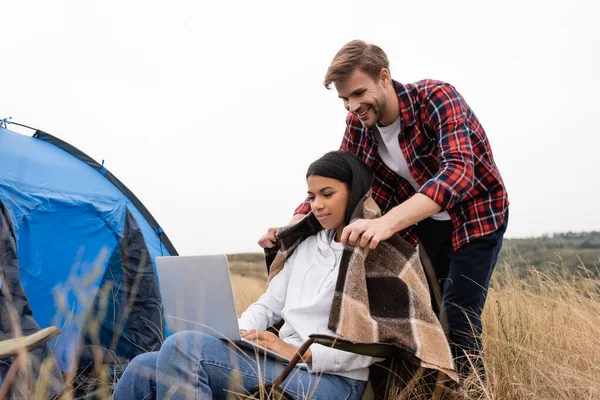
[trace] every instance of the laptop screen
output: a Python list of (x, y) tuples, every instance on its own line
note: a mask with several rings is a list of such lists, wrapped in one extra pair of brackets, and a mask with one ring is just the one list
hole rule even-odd
[(170, 334), (185, 330), (201, 331), (215, 336), (232, 340), (240, 340), (235, 304), (227, 259), (225, 255), (209, 255), (207, 256), (182, 256), (156, 257), (156, 265), (158, 273), (159, 284), (167, 326), (167, 332)]

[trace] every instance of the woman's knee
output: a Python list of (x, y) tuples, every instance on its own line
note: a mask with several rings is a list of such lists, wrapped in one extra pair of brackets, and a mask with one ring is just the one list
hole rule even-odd
[(127, 366), (125, 372), (140, 374), (140, 372), (146, 372), (146, 376), (150, 372), (154, 371), (156, 367), (158, 358), (158, 352), (150, 352), (148, 353), (144, 353), (137, 356), (132, 359)]
[(201, 332), (191, 331), (182, 331), (169, 336), (163, 343), (160, 351), (161, 355), (161, 359), (168, 359), (172, 357), (177, 357), (185, 354), (198, 360), (202, 360), (205, 349), (215, 345), (221, 341), (217, 338)]
[(116, 400), (136, 398), (143, 399), (152, 398), (155, 390), (156, 368), (158, 357), (158, 352), (151, 352), (138, 355), (130, 361), (116, 387), (113, 398)]

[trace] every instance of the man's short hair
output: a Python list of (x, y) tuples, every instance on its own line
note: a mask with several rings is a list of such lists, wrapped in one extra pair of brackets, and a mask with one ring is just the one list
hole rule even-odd
[(324, 86), (329, 89), (332, 83), (347, 78), (357, 67), (376, 81), (379, 79), (381, 69), (385, 68), (389, 70), (389, 62), (387, 56), (383, 50), (379, 47), (361, 40), (353, 40), (342, 47), (337, 53), (333, 59), (328, 69), (323, 82)]

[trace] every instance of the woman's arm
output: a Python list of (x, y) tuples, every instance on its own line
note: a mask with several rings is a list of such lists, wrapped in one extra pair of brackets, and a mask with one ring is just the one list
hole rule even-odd
[(286, 261), (285, 267), (272, 279), (267, 288), (266, 292), (243, 313), (238, 320), (240, 330), (249, 331), (254, 329), (259, 330), (265, 330), (281, 320), (281, 312), (285, 304), (287, 290), (292, 268), (292, 261), (294, 254)]

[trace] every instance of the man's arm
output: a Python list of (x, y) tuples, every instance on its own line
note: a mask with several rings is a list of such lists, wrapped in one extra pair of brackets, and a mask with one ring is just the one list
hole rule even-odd
[(467, 104), (459, 93), (450, 84), (441, 84), (434, 87), (428, 95), (422, 121), (436, 134), (437, 146), (439, 150), (439, 158), (440, 170), (417, 191), (437, 202), (445, 210), (449, 209), (459, 202), (470, 192), (474, 185), (474, 156), (471, 141), (471, 134), (466, 117), (467, 111)]
[(350, 152), (357, 155), (357, 146), (355, 142), (355, 137), (358, 136), (359, 138), (363, 127), (358, 122), (358, 128), (353, 122), (353, 113), (348, 113), (346, 120), (346, 126), (343, 138), (340, 146), (340, 150)]
[(306, 216), (307, 214), (298, 213), (294, 215), (290, 221), (289, 225), (290, 224), (292, 224), (300, 220)]
[(341, 238), (341, 242), (345, 244), (347, 241), (354, 245), (358, 244), (362, 247), (368, 247), (374, 249), (380, 242), (389, 238), (395, 233), (412, 225), (441, 211), (441, 206), (425, 195), (417, 193), (408, 200), (397, 206), (381, 217), (376, 219), (360, 219), (355, 221), (344, 228)]
[(430, 198), (420, 193), (417, 193), (408, 200), (390, 210), (384, 217), (389, 219), (393, 230), (397, 232), (415, 224), (441, 211), (442, 207)]

